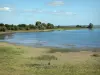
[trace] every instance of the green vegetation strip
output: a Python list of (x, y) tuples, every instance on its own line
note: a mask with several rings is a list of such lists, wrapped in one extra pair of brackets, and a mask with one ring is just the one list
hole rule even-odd
[[(23, 32), (24, 31), (25, 32), (33, 31), (33, 32), (53, 31), (53, 30), (59, 30), (60, 31), (60, 30), (72, 30), (72, 29), (82, 29), (82, 28), (89, 28), (89, 29), (92, 29), (93, 28), (93, 24), (91, 23), (87, 26), (85, 25), (85, 26), (82, 26), (82, 25), (76, 25), (76, 26), (60, 26), (60, 25), (56, 26), (50, 23), (48, 23), (46, 24), (46, 23), (42, 23), (42, 22), (38, 21), (35, 24), (28, 24), (28, 25), (27, 24), (18, 24), (18, 25), (14, 25), (14, 24), (3, 24), (3, 23), (0, 23), (0, 32), (1, 34), (6, 34), (4, 32), (9, 33), (9, 32)], [(2, 32), (2, 33), (1, 33)]]

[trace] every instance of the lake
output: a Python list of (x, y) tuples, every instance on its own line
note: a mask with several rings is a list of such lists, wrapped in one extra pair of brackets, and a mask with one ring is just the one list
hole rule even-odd
[(86, 29), (82, 29), (80, 30), (65, 30), (59, 31), (43, 32), (27, 32), (8, 34), (0, 35), (0, 41), (3, 42), (1, 41), (5, 42), (18, 44), (30, 46), (35, 47), (47, 47), (45, 46), (50, 47), (61, 47), (65, 48), (72, 47), (100, 47), (100, 29), (91, 29), (93, 30)]

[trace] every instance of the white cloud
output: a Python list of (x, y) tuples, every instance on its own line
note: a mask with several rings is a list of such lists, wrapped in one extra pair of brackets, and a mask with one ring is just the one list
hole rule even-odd
[(54, 6), (59, 6), (64, 5), (64, 2), (62, 1), (53, 1), (49, 3), (49, 5)]
[[(62, 16), (66, 16), (67, 15), (68, 16), (75, 15), (77, 14), (73, 12), (69, 12), (62, 10), (63, 11), (59, 10), (49, 11), (41, 9), (36, 9), (38, 8), (34, 9), (30, 9), (18, 10), (13, 10), (13, 13), (20, 13), (18, 14), (24, 13), (28, 13), (41, 14), (48, 14), (57, 15), (60, 16), (58, 15)], [(5, 8), (0, 8), (0, 10), (5, 11), (11, 11), (11, 8), (7, 7), (3, 7)]]
[(7, 7), (2, 7), (1, 9), (0, 7), (0, 11), (11, 11), (11, 8)]
[(59, 11), (53, 10), (55, 11), (51, 12), (52, 14), (59, 15), (76, 15), (76, 13), (63, 11)]
[(76, 15), (76, 13), (72, 12), (68, 12), (59, 10), (59, 11), (56, 10), (52, 11), (48, 11), (40, 9), (30, 9), (26, 10), (23, 11), (33, 13), (39, 14), (38, 13), (48, 14), (59, 15)]

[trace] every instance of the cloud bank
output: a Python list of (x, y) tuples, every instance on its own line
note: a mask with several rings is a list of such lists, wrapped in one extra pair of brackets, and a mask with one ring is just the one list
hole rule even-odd
[(24, 12), (34, 13), (39, 14), (39, 13), (43, 14), (47, 14), (60, 15), (76, 15), (76, 13), (72, 12), (63, 11), (59, 10), (58, 11), (56, 10), (50, 11), (39, 9), (31, 9), (27, 10), (24, 10)]
[(1, 9), (0, 7), (0, 11), (11, 11), (11, 8), (7, 7), (2, 7)]
[(76, 15), (76, 13), (72, 12), (65, 11), (59, 10), (54, 10), (48, 11), (50, 10), (37, 9), (25, 9), (21, 10), (13, 9), (13, 10), (9, 7), (2, 7), (1, 9), (0, 7), (0, 11), (11, 11), (13, 13), (27, 13), (40, 14), (47, 14), (60, 15), (68, 15), (66, 16), (71, 15)]

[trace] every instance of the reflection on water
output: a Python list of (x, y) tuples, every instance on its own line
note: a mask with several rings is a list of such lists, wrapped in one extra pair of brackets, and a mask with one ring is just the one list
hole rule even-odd
[(12, 33), (10, 34), (1, 34), (0, 37), (1, 40), (10, 39), (12, 38), (13, 34)]
[(85, 29), (81, 29), (83, 30), (70, 30), (60, 31), (44, 32), (34, 32), (22, 33), (18, 33), (10, 34), (0, 35), (0, 41), (4, 41), (6, 42), (19, 44), (31, 46), (37, 47), (38, 46), (46, 46), (61, 47), (100, 47), (100, 38), (99, 40), (100, 36), (100, 29), (95, 29), (91, 30)]
[(0, 39), (5, 39), (5, 35), (0, 35)]

